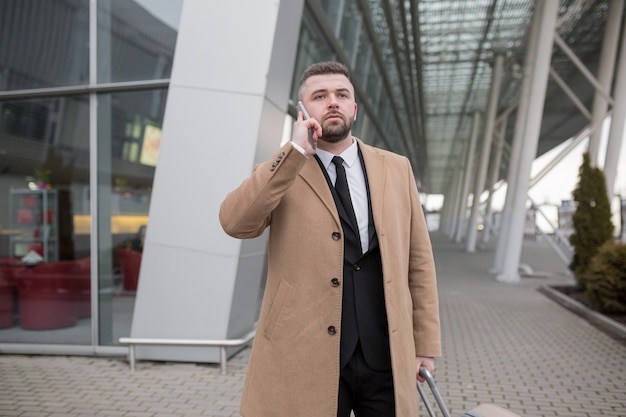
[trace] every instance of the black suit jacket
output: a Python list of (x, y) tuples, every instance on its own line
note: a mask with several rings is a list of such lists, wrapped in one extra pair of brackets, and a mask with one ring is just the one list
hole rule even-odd
[(369, 241), (368, 251), (363, 254), (361, 250), (361, 246), (358, 232), (352, 224), (336, 193), (325, 168), (318, 159), (321, 168), (325, 175), (337, 207), (344, 235), (344, 254), (340, 362), (341, 367), (345, 366), (355, 350), (356, 346), (360, 342), (364, 358), (370, 368), (378, 370), (387, 370), (391, 369), (388, 325), (384, 298), (382, 264), (372, 212), (366, 170), (360, 150), (359, 155), (364, 174), (368, 197)]

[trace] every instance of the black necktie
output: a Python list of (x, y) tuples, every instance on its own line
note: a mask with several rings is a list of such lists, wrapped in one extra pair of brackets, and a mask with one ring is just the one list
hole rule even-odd
[(335, 189), (342, 204), (349, 218), (352, 225), (358, 236), (359, 229), (351, 199), (345, 169), (343, 165), (343, 159), (338, 156), (334, 156), (332, 160), (336, 167), (336, 175)]

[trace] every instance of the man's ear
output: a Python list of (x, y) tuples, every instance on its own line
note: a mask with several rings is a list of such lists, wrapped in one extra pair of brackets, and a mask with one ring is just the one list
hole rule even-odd
[(354, 108), (354, 112), (353, 121), (356, 121), (357, 117), (357, 114), (358, 106), (355, 102)]

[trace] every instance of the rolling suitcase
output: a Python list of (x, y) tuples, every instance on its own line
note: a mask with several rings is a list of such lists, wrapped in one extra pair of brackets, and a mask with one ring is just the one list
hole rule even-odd
[[(484, 403), (479, 405), (471, 410), (464, 413), (461, 417), (520, 417), (520, 416), (508, 410), (493, 404)], [(424, 377), (437, 403), (440, 410), (444, 417), (450, 417), (449, 412), (440, 394), (432, 375), (425, 367), (420, 367), (420, 375)], [(435, 412), (430, 403), (424, 391), (421, 383), (417, 380), (417, 389), (430, 417), (436, 417)]]

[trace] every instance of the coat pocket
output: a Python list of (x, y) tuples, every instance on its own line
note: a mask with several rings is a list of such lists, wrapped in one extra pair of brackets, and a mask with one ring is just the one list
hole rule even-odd
[(269, 340), (272, 336), (277, 324), (290, 288), (289, 284), (285, 281), (281, 281), (279, 285), (278, 289), (271, 306), (263, 333), (265, 337)]

